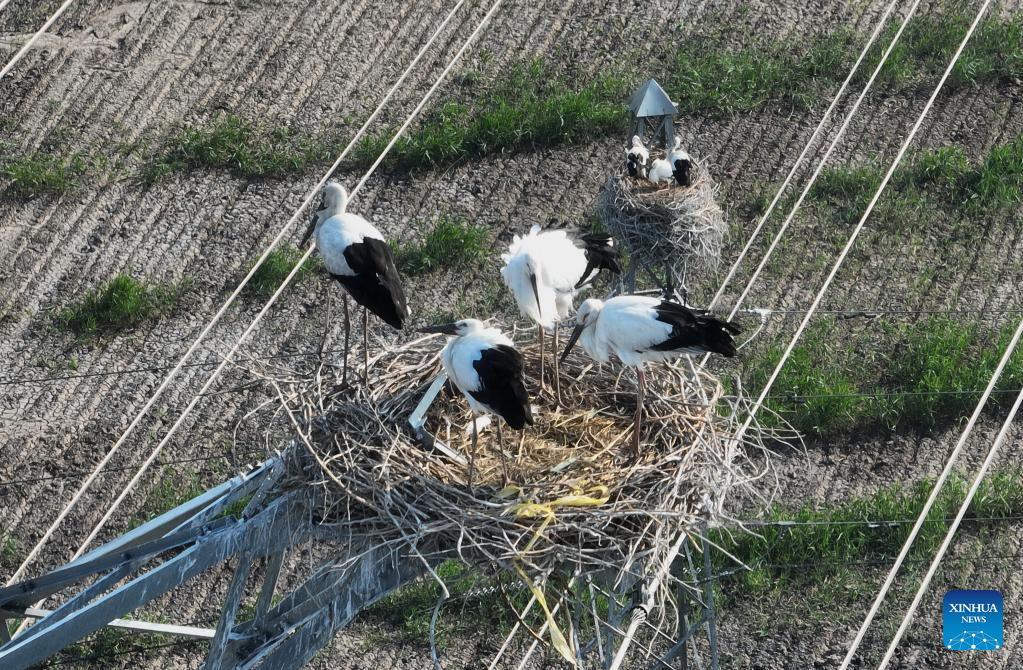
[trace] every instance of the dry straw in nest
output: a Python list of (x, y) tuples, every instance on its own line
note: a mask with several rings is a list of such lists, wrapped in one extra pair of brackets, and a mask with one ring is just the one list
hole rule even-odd
[(610, 176), (600, 194), (597, 205), (598, 216), (605, 227), (628, 251), (630, 259), (629, 278), (634, 280), (639, 265), (653, 272), (665, 272), (664, 280), (674, 288), (685, 287), (689, 271), (708, 272), (716, 269), (727, 228), (724, 215), (715, 198), (717, 188), (704, 164), (694, 159), (695, 180), (690, 187), (680, 187), (673, 182), (667, 188), (654, 185), (645, 180), (633, 178), (624, 173)]
[[(348, 533), (385, 542), (404, 541), (449, 547), (469, 564), (513, 568), (540, 579), (555, 570), (594, 573), (661, 558), (671, 538), (718, 514), (727, 492), (751, 485), (750, 448), (761, 448), (761, 430), (749, 430), (739, 443), (733, 437), (745, 414), (745, 401), (726, 395), (718, 380), (689, 361), (654, 366), (648, 378), (642, 455), (634, 460), (630, 443), (636, 386), (636, 375), (618, 365), (597, 366), (583, 354), (573, 352), (563, 365), (560, 404), (549, 389), (538, 390), (538, 351), (531, 328), (513, 333), (527, 361), (527, 384), (534, 406), (535, 425), (518, 432), (505, 428), (503, 457), (493, 427), (480, 431), (474, 487), (467, 486), (467, 466), (436, 450), (427, 449), (413, 434), (407, 420), (439, 370), (440, 337), (421, 338), (379, 356), (370, 367), (370, 384), (340, 389), (341, 371), (321, 368), (315, 376), (262, 374), (274, 387), (297, 427), (303, 458), (295, 459), (294, 483), (324, 485), (322, 521)], [(426, 429), (456, 452), (467, 454), (471, 415), (458, 393), (442, 393), (427, 415)]]
[[(438, 336), (420, 338), (378, 355), (371, 363), (369, 384), (341, 386), (342, 370), (321, 364), (314, 370), (253, 369), (276, 393), (279, 412), (296, 431), (282, 487), (318, 487), (315, 521), (340, 547), (329, 561), (339, 569), (352, 565), (371, 547), (388, 547), (427, 565), (453, 556), (486, 572), (505, 571), (518, 576), (532, 592), (546, 619), (550, 644), (570, 662), (574, 657), (547, 602), (561, 603), (572, 616), (592, 610), (593, 589), (623, 592), (664, 566), (682, 534), (690, 537), (722, 514), (726, 495), (752, 492), (755, 481), (767, 473), (763, 440), (778, 438), (755, 424), (738, 439), (736, 433), (750, 409), (743, 393), (727, 394), (718, 379), (689, 360), (652, 366), (647, 380), (642, 455), (633, 459), (630, 441), (637, 376), (619, 365), (596, 365), (577, 349), (561, 367), (561, 401), (548, 388), (538, 389), (538, 348), (531, 326), (511, 333), (527, 362), (527, 387), (533, 400), (535, 424), (520, 432), (504, 429), (504, 455), (491, 428), (480, 432), (474, 487), (467, 486), (467, 464), (420, 443), (407, 421), (440, 370), (439, 353), (444, 343)], [(469, 410), (457, 391), (441, 394), (427, 414), (426, 429), (458, 454), (469, 449)], [(664, 587), (655, 592), (658, 600), (646, 624), (667, 640), (678, 612), (677, 589)], [(589, 601), (578, 589), (584, 582), (590, 590)], [(431, 645), (440, 604), (439, 600), (431, 627)], [(686, 580), (668, 575), (666, 579), (685, 586)]]

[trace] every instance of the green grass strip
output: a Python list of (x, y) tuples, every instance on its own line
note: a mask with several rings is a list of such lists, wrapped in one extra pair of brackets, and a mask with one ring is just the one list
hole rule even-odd
[[(933, 488), (933, 480), (926, 480), (910, 486), (898, 485), (886, 488), (874, 494), (836, 505), (817, 508), (777, 506), (762, 517), (769, 525), (755, 527), (756, 534), (718, 532), (713, 538), (716, 543), (754, 570), (736, 573), (734, 580), (741, 586), (755, 590), (775, 588), (781, 583), (817, 581), (842, 571), (851, 563), (892, 560), (901, 549)], [(1023, 470), (1007, 469), (994, 472), (986, 478), (970, 506), (967, 518), (976, 518), (982, 526), (991, 527), (1006, 523), (1000, 518), (1023, 516)], [(965, 496), (969, 484), (963, 477), (953, 476), (946, 482), (912, 548), (911, 556), (930, 556), (936, 551)], [(719, 572), (734, 570), (736, 564), (720, 552), (714, 552)], [(899, 521), (908, 523), (867, 524), (876, 521)], [(780, 521), (793, 523), (786, 525), (770, 525)]]
[(459, 219), (443, 217), (426, 233), (422, 240), (396, 245), (395, 252), (396, 266), (403, 275), (418, 276), (445, 269), (466, 269), (481, 262), (488, 257), (490, 250), (490, 234), (486, 227), (467, 223)]
[(187, 282), (174, 286), (153, 285), (124, 274), (120, 274), (95, 289), (88, 292), (79, 300), (62, 308), (56, 316), (56, 324), (61, 329), (82, 337), (92, 337), (113, 334), (133, 328), (170, 310), (187, 288)]
[[(851, 348), (833, 318), (822, 319), (807, 330), (802, 342), (795, 348), (775, 384), (767, 407), (804, 434), (817, 437), (903, 428), (925, 431), (953, 422), (972, 411), (1012, 336), (1014, 323), (994, 331), (975, 322), (936, 315), (912, 324), (875, 323), (871, 339)], [(749, 364), (747, 379), (752, 388), (760, 388), (780, 357), (781, 347), (773, 347)], [(997, 391), (1023, 388), (1023, 350), (1014, 352), (996, 385)], [(1005, 399), (996, 394), (988, 402), (987, 409), (994, 412), (1005, 405)], [(767, 415), (762, 420), (775, 422)]]

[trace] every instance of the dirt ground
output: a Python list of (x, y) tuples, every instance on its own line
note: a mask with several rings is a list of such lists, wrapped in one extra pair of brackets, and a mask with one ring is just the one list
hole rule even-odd
[[(301, 129), (354, 128), (408, 63), (450, 8), (446, 2), (374, 3), (362, 0), (153, 2), (76, 2), (0, 87), (0, 135), (13, 155), (53, 144), (103, 155), (117, 168), (61, 197), (0, 201), (0, 524), (26, 553), (161, 382), (164, 368), (178, 359), (319, 177), (320, 169), (290, 179), (249, 181), (214, 170), (179, 174), (148, 189), (128, 177), (140, 168), (145, 152), (119, 152), (116, 147), (156, 141), (173, 123), (210, 120), (225, 111)], [(574, 72), (595, 74), (627, 46), (654, 51), (663, 40), (680, 40), (703, 21), (723, 19), (733, 26), (737, 44), (757, 34), (803, 34), (845, 24), (868, 34), (884, 3), (819, 0), (607, 3), (585, 0), (546, 4), (508, 0), (469, 53), (493, 52), (496, 72), (530, 55), (571, 56)], [(444, 214), (486, 225), (497, 244), (551, 216), (582, 221), (618, 155), (621, 137), (573, 147), (490, 158), (417, 174), (377, 172), (351, 205), (394, 239), (403, 238)], [(939, 231), (920, 231), (924, 241), (896, 240), (867, 229), (821, 308), (925, 309), (981, 307), (993, 313), (1019, 307), (1023, 244), (1018, 227), (986, 230), (980, 242), (946, 242)], [(1002, 562), (960, 561), (933, 585), (894, 668), (1022, 668), (1019, 565), (1023, 527), (1015, 524), (996, 538)], [(765, 185), (779, 183), (813, 131), (823, 106), (804, 113), (770, 110), (723, 120), (685, 116), (679, 123), (694, 154), (709, 160), (731, 227), (723, 267), (733, 260), (756, 220), (747, 204)], [(926, 436), (894, 435), (878, 441), (811, 445), (807, 452), (775, 454), (779, 496), (791, 502), (835, 502), (936, 474), (959, 434), (955, 426)], [(721, 614), (720, 638), (727, 668), (836, 668), (869, 602), (848, 602), (831, 625), (772, 626), (761, 602), (730, 602)], [(182, 308), (139, 330), (94, 342), (75, 341), (49, 326), (52, 314), (76, 295), (121, 271), (163, 282), (193, 281)], [(264, 397), (241, 389), (245, 372), (233, 371), (202, 401), (162, 456), (166, 460), (214, 457), (187, 465), (203, 483), (215, 483), (257, 457), (234, 448), (236, 427), (260, 451), (259, 428), (244, 417)], [(36, 560), (35, 573), (65, 562), (202, 383), (210, 367), (187, 367)], [(916, 146), (963, 145), (972, 157), (1023, 132), (1023, 89), (978, 87), (943, 95), (922, 127)], [(790, 310), (807, 307), (849, 231), (844, 225), (796, 225), (747, 303)], [(983, 658), (945, 652), (935, 642), (941, 593), (966, 584), (1001, 589), (1006, 601), (1006, 650)], [(930, 92), (926, 89), (869, 97), (832, 161), (891, 160)], [(316, 349), (323, 334), (322, 276), (289, 291), (243, 350), (251, 356)], [(429, 652), (360, 622), (334, 640), (313, 664), (317, 668), (428, 668)], [(471, 1), (391, 103), (386, 117), (396, 120), (412, 108), (488, 8)], [(212, 624), (230, 572), (225, 569), (151, 607), (174, 622)], [(448, 272), (408, 282), (416, 324), (476, 287), (476, 280)], [(21, 39), (60, 3), (15, 1), (0, 14), (0, 55), (5, 62)], [(216, 360), (262, 306), (244, 297), (213, 330), (197, 359)], [(185, 646), (82, 665), (86, 667), (199, 667), (201, 654)], [(484, 634), (450, 644), (445, 668), (482, 668), (500, 641)], [(153, 469), (103, 534), (110, 537), (137, 522), (149, 493), (174, 469)], [(999, 424), (987, 418), (971, 442), (964, 461), (974, 467)], [(967, 532), (954, 548), (960, 558), (996, 542)], [(777, 316), (763, 337), (781, 338), (799, 318)], [(709, 299), (720, 276), (695, 281), (694, 303)], [(1016, 433), (1000, 463), (1018, 463), (1022, 447)], [(932, 279), (924, 292), (906, 290), (926, 270)], [(866, 642), (872, 655), (883, 649), (885, 628)], [(868, 324), (850, 322), (848, 346)], [(333, 324), (327, 346), (340, 346), (341, 329)], [(747, 263), (731, 286), (741, 287), (754, 264)], [(1002, 3), (995, 12), (1018, 11), (1017, 3)], [(539, 657), (530, 667), (558, 667)], [(142, 369), (117, 376), (88, 374)], [(21, 561), (3, 564), (3, 578)], [(350, 184), (362, 173), (338, 175)], [(767, 243), (753, 246), (758, 260)], [(810, 157), (823, 153), (823, 137)], [(379, 331), (376, 342), (395, 337)]]

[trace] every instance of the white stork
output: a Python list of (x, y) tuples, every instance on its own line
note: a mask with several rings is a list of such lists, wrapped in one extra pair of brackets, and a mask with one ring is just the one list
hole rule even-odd
[(633, 447), (638, 457), (645, 379), (645, 364), (649, 361), (665, 361), (684, 355), (692, 355), (712, 352), (727, 357), (735, 357), (736, 349), (733, 336), (741, 331), (733, 324), (719, 319), (705, 312), (692, 310), (677, 303), (647, 296), (623, 295), (606, 300), (588, 299), (580, 305), (576, 318), (577, 323), (561, 360), (568, 355), (576, 341), (580, 341), (589, 356), (602, 363), (608, 362), (613, 352), (623, 364), (637, 369), (637, 404), (634, 424)]
[(687, 152), (682, 148), (682, 140), (680, 136), (675, 136), (675, 142), (674, 147), (668, 155), (667, 160), (672, 169), (675, 180), (680, 186), (688, 187), (692, 185), (692, 171), (693, 163), (691, 158)]
[(626, 150), (626, 165), (629, 176), (636, 178), (646, 178), (647, 165), (649, 158), (649, 152), (643, 144), (639, 136), (633, 136), (630, 145)]
[[(598, 233), (583, 234), (579, 238), (580, 246), (562, 229), (542, 231), (539, 225), (533, 225), (526, 236), (514, 236), (508, 252), (502, 255), (504, 265), (501, 270), (502, 279), (511, 291), (522, 314), (538, 324), (538, 335), (540, 342), (540, 382), (542, 387), (544, 372), (544, 328), (554, 328), (555, 363), (557, 367), (557, 321), (566, 318), (571, 312), (575, 295), (603, 269), (616, 273), (621, 272), (610, 235)], [(555, 385), (560, 383), (555, 369)]]
[[(424, 327), (420, 332), (445, 334), (453, 337), (446, 344), (441, 353), (442, 365), (449, 378), (466, 399), (474, 415), (469, 465), (468, 483), (471, 489), (474, 472), (474, 457), (478, 440), (478, 432), (475, 417), (484, 414), (495, 414), (516, 431), (533, 424), (531, 408), (524, 383), (522, 355), (515, 348), (512, 341), (496, 328), (489, 328), (477, 319), (464, 319), (453, 323)], [(505, 457), (500, 421), (497, 421), (498, 439), (502, 462)]]
[[(348, 198), (346, 190), (338, 183), (331, 181), (324, 186), (320, 209), (315, 212), (301, 243), (303, 248), (313, 234), (328, 272), (364, 310), (363, 328), (364, 342), (364, 375), (368, 376), (368, 312), (372, 312), (389, 325), (400, 330), (409, 314), (406, 301), (390, 247), (378, 229), (363, 217), (346, 211)], [(343, 383), (346, 378), (350, 328), (348, 304), (344, 299), (345, 334)]]

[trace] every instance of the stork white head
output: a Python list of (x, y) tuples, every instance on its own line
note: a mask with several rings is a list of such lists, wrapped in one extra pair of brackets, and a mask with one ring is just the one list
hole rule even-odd
[(462, 337), (485, 329), (485, 325), (482, 321), (470, 318), (457, 321), (451, 323), (428, 326), (418, 330), (422, 333), (438, 333), (453, 336)]
[(584, 301), (579, 307), (576, 314), (576, 325), (561, 358), (563, 362), (579, 338), (583, 335), (584, 331), (591, 330), (595, 325), (604, 304), (601, 300), (595, 298), (591, 298)]
[(321, 195), (321, 204), (312, 214), (309, 224), (300, 244), (300, 247), (304, 247), (320, 223), (334, 215), (345, 212), (348, 200), (347, 192), (341, 184), (335, 181), (329, 181), (323, 188)]
[(346, 211), (348, 196), (346, 189), (338, 182), (334, 181), (330, 181), (323, 187), (323, 205), (320, 209), (327, 209), (334, 213), (341, 213)]
[(642, 147), (643, 145), (639, 136), (638, 135), (634, 135), (631, 139), (631, 146), (634, 147)]

